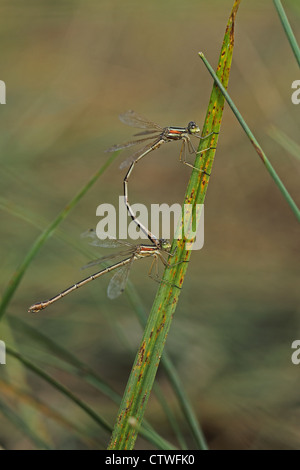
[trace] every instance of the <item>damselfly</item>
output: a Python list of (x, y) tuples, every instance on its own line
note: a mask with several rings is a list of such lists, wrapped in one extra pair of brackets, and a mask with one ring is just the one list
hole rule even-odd
[[(109, 299), (115, 299), (124, 291), (129, 276), (130, 270), (134, 261), (142, 258), (153, 257), (153, 260), (149, 272), (150, 277), (155, 263), (157, 271), (157, 262), (159, 258), (166, 267), (168, 263), (163, 254), (164, 251), (168, 256), (171, 245), (167, 240), (159, 240), (158, 245), (132, 245), (131, 243), (111, 238), (103, 240), (98, 238), (94, 230), (89, 230), (82, 235), (93, 238), (91, 244), (95, 246), (110, 247), (127, 247), (127, 250), (113, 254), (104, 256), (87, 264), (84, 268), (93, 266), (120, 256), (126, 258), (76, 283), (50, 299), (36, 303), (30, 307), (28, 311), (36, 313), (64, 297), (70, 293), (105, 274), (117, 269), (117, 271), (109, 282), (107, 292)], [(158, 275), (156, 271), (156, 279)]]
[[(159, 239), (148, 230), (137, 218), (129, 203), (128, 194), (128, 181), (135, 165), (139, 161), (150, 152), (157, 149), (164, 143), (174, 141), (182, 141), (179, 158), (181, 162), (192, 168), (196, 168), (192, 164), (186, 161), (186, 147), (190, 153), (198, 154), (193, 144), (190, 137), (193, 136), (199, 139), (206, 139), (216, 132), (212, 132), (203, 137), (199, 135), (200, 129), (196, 123), (192, 121), (185, 127), (162, 127), (131, 110), (130, 110), (118, 116), (123, 123), (136, 128), (147, 129), (133, 136), (147, 136), (140, 139), (134, 140), (121, 144), (112, 146), (105, 152), (112, 152), (130, 147), (151, 140), (148, 144), (134, 153), (126, 160), (121, 164), (120, 168), (126, 168), (129, 164), (129, 168), (123, 181), (124, 187), (124, 198), (127, 209), (132, 219), (155, 245), (159, 248)], [(202, 153), (212, 148), (212, 146), (199, 152)]]

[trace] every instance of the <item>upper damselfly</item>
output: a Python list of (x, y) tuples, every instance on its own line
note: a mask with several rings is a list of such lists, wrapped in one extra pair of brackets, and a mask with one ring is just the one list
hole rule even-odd
[[(164, 128), (133, 111), (131, 109), (118, 117), (123, 123), (133, 127), (140, 128), (145, 130), (133, 136), (147, 136), (142, 138), (134, 140), (121, 144), (112, 146), (105, 152), (112, 152), (130, 147), (151, 140), (143, 147), (134, 153), (119, 166), (123, 168), (130, 166), (123, 181), (124, 185), (124, 198), (127, 209), (131, 217), (152, 242), (158, 247), (159, 245), (159, 239), (146, 228), (137, 218), (129, 203), (128, 194), (128, 181), (135, 165), (139, 161), (150, 152), (159, 148), (162, 144), (173, 141), (182, 141), (179, 158), (181, 162), (192, 168), (196, 168), (192, 164), (186, 161), (186, 149), (191, 153), (198, 154), (191, 140), (191, 136), (205, 140), (215, 132), (213, 132), (203, 137), (199, 135), (200, 129), (194, 121), (189, 122), (187, 127), (174, 127), (172, 126)], [(198, 153), (202, 153), (212, 148), (210, 147)]]
[[(104, 256), (87, 264), (84, 268), (90, 267), (110, 260), (119, 256), (123, 257), (123, 260), (101, 270), (74, 284), (50, 299), (35, 303), (27, 311), (36, 313), (52, 304), (79, 288), (107, 273), (117, 270), (108, 285), (107, 294), (110, 299), (114, 299), (121, 295), (126, 286), (131, 268), (134, 261), (142, 258), (153, 257), (153, 260), (149, 272), (150, 277), (155, 263), (157, 272), (157, 262), (159, 258), (165, 266), (169, 265), (163, 254), (165, 252), (168, 256), (171, 246), (167, 240), (159, 240), (158, 245), (134, 245), (126, 241), (118, 240), (114, 238), (110, 238), (102, 239), (98, 238), (94, 230), (90, 230), (81, 235), (92, 239), (91, 244), (95, 246), (108, 247), (126, 247), (126, 250), (116, 253)], [(158, 279), (158, 273), (156, 272), (155, 278)]]

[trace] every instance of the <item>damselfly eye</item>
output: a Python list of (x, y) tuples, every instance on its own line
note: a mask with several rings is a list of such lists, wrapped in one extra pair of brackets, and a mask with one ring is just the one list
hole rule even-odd
[(196, 133), (200, 131), (199, 127), (197, 125), (194, 121), (190, 121), (188, 125), (188, 129), (189, 133)]
[(169, 240), (165, 239), (161, 239), (159, 240), (161, 248), (164, 250), (169, 251), (171, 248), (171, 244)]

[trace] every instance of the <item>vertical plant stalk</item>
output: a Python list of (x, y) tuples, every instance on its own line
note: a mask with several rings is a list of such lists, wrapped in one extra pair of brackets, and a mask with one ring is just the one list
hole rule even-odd
[[(178, 301), (191, 253), (186, 248), (185, 239), (174, 240), (171, 251), (174, 255), (169, 257), (170, 267), (166, 268), (161, 285), (156, 296), (132, 370), (125, 390), (117, 419), (108, 449), (113, 450), (128, 450), (133, 449), (143, 417), (163, 351), (165, 342)], [(209, 147), (213, 147), (208, 151), (197, 156), (195, 163), (196, 168), (192, 172), (185, 197), (184, 204), (189, 204), (191, 208), (191, 213), (195, 213), (197, 205), (204, 202), (214, 158), (218, 134), (214, 134), (199, 145), (199, 151)], [(231, 65), (234, 41), (234, 29), (235, 17), (241, 0), (235, 0), (226, 29), (217, 70), (217, 74), (225, 88), (227, 87)], [(219, 133), (225, 100), (218, 87), (214, 84), (202, 132), (203, 137), (213, 131)], [(208, 449), (203, 435), (199, 435), (198, 446), (202, 449)]]
[(289, 22), (285, 12), (284, 8), (283, 8), (280, 0), (274, 0), (274, 4), (276, 8), (281, 22), (294, 54), (300, 68), (300, 50), (296, 39)]

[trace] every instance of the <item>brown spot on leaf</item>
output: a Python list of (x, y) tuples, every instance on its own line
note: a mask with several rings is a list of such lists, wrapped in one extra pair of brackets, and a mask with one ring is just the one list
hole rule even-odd
[(252, 143), (255, 148), (256, 151), (264, 164), (265, 164), (265, 159), (261, 149), (253, 140), (254, 139), (250, 139)]
[(142, 402), (142, 407), (144, 404), (145, 400), (147, 396), (147, 392), (146, 392), (143, 397)]
[(140, 367), (142, 363), (144, 358), (145, 350), (146, 344), (145, 346), (145, 342), (144, 340), (141, 346), (138, 354), (137, 367)]

